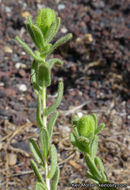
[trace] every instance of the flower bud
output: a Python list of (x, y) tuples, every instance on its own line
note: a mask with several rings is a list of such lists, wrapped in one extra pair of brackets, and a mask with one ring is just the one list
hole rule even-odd
[(82, 117), (81, 118), (78, 123), (77, 127), (79, 134), (79, 135), (89, 138), (93, 138), (94, 137), (95, 127), (95, 122), (93, 116), (89, 115), (86, 115)]
[(44, 8), (40, 10), (39, 10), (38, 14), (36, 18), (36, 25), (40, 28), (44, 35), (45, 38), (47, 34), (51, 25), (55, 22), (56, 22), (56, 15), (54, 11), (52, 9), (48, 8)]

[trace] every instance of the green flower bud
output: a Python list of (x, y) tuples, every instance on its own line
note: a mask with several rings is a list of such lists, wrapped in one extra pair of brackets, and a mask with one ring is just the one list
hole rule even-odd
[(95, 122), (93, 116), (89, 115), (84, 115), (86, 116), (81, 117), (78, 123), (77, 127), (79, 134), (79, 135), (83, 136), (87, 138), (93, 138), (94, 137), (95, 127)]
[(40, 10), (39, 10), (38, 14), (36, 18), (36, 25), (40, 28), (44, 35), (45, 38), (47, 34), (49, 30), (49, 29), (54, 22), (56, 22), (56, 15), (54, 11), (52, 9), (48, 8), (44, 8)]

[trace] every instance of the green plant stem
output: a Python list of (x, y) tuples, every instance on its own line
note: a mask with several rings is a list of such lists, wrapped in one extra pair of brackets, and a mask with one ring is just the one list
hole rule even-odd
[[(43, 109), (43, 122), (46, 129), (47, 127), (47, 118), (45, 114), (44, 114), (46, 107), (46, 88), (44, 85), (42, 91), (42, 95)], [(45, 159), (45, 173), (46, 183), (48, 190), (50, 190), (50, 179), (46, 176), (48, 176), (49, 169), (48, 164), (48, 160)]]

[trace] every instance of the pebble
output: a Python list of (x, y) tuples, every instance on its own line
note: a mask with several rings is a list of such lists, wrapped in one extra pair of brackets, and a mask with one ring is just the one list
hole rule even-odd
[(30, 14), (28, 11), (27, 11), (24, 12), (23, 13), (22, 11), (21, 16), (26, 18), (31, 15)]
[(78, 112), (77, 114), (80, 119), (83, 115), (83, 113), (82, 112)]
[(7, 6), (6, 5), (5, 10), (8, 14), (9, 13), (11, 12), (11, 8)]
[(63, 33), (67, 33), (68, 31), (66, 27), (62, 27), (61, 32)]
[(7, 53), (13, 53), (12, 49), (8, 46), (5, 46), (4, 48), (4, 52)]
[(15, 64), (16, 69), (19, 69), (21, 67), (22, 63), (19, 62)]
[(21, 84), (17, 85), (19, 90), (23, 92), (25, 92), (27, 90), (27, 86), (24, 84)]
[(17, 161), (17, 157), (16, 154), (12, 153), (10, 153), (9, 156), (9, 164), (10, 166), (14, 166), (15, 165)]
[(65, 5), (63, 4), (59, 4), (58, 6), (58, 10), (63, 10), (65, 7)]

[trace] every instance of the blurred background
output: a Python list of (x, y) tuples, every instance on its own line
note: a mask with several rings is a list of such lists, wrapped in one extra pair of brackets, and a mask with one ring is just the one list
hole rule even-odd
[(57, 49), (52, 56), (63, 59), (64, 63), (63, 67), (56, 67), (52, 72), (52, 84), (48, 89), (48, 106), (55, 100), (57, 93), (57, 85), (60, 77), (64, 80), (65, 89), (63, 98), (59, 108), (60, 115), (54, 130), (53, 142), (56, 146), (58, 151), (58, 159), (61, 171), (59, 186), (59, 190), (63, 189), (67, 190), (72, 189), (67, 185), (70, 183), (93, 183), (86, 178), (86, 166), (83, 159), (83, 155), (76, 151), (70, 143), (69, 138), (70, 131), (72, 130), (72, 116), (77, 113), (80, 117), (84, 114), (94, 113), (98, 114), (99, 122), (103, 122), (107, 125), (100, 134), (99, 147), (99, 154), (103, 162), (110, 181), (114, 183), (129, 183), (128, 179), (130, 174), (129, 155), (129, 121), (130, 117), (129, 80), (129, 76), (130, 68), (129, 61), (130, 21), (130, 7), (129, 0), (66, 0), (21, 0), (17, 1), (13, 0), (0, 0), (0, 190), (15, 190), (19, 188), (21, 190), (30, 190), (34, 189), (36, 179), (30, 166), (30, 161), (31, 155), (28, 144), (30, 138), (38, 138), (38, 130), (35, 117), (36, 109), (36, 96), (32, 88), (31, 81), (30, 71), (32, 60), (28, 54), (19, 46), (15, 40), (16, 34), (34, 50), (36, 50), (27, 32), (25, 23), (27, 16), (31, 15), (34, 21), (37, 14), (37, 10), (45, 7), (49, 7), (55, 10), (62, 20), (61, 29), (54, 41), (60, 37), (70, 32), (73, 34), (73, 39)]

